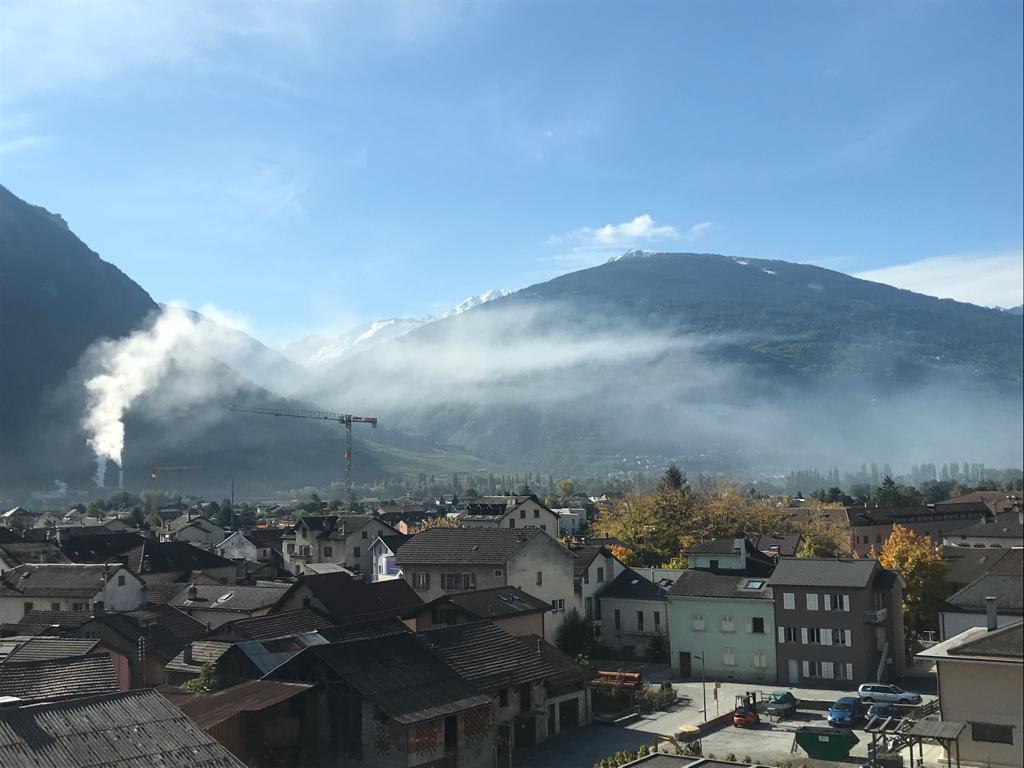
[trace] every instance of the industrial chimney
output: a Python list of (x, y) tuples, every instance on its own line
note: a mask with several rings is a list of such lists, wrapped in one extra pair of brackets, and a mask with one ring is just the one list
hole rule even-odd
[(118, 485), (118, 489), (123, 492), (124, 488), (124, 471), (123, 466), (119, 465), (118, 473), (119, 473)]
[(991, 632), (997, 628), (998, 621), (997, 612), (997, 598), (994, 596), (987, 596), (985, 599), (987, 619), (987, 631)]

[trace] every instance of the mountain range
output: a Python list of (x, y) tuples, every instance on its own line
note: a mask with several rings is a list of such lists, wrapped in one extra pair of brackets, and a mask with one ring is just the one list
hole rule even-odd
[[(194, 353), (174, 362), (126, 414), (125, 466), (129, 485), (143, 486), (151, 464), (201, 465), (187, 482), (210, 494), (226, 488), (231, 478), (253, 493), (328, 483), (339, 478), (343, 431), (329, 424), (230, 414), (228, 404), (278, 408), (321, 407), (379, 416), (382, 428), (357, 436), (357, 480), (389, 473), (502, 469), (569, 475), (633, 470), (649, 456), (679, 458), (693, 471), (761, 471), (872, 460), (909, 463), (953, 454), (1004, 466), (1020, 464), (1024, 353), (1021, 315), (925, 296), (808, 265), (710, 254), (632, 251), (609, 262), (515, 291), (486, 293), (437, 318), (382, 320), (336, 338), (308, 338), (277, 351), (239, 331), (222, 328), (187, 341)], [(27, 203), (0, 186), (0, 424), (0, 498), (61, 480), (84, 488), (93, 474), (93, 458), (81, 423), (89, 401), (84, 382), (106, 349), (103, 339), (123, 339), (151, 325), (161, 309), (144, 289), (81, 242), (59, 216)]]

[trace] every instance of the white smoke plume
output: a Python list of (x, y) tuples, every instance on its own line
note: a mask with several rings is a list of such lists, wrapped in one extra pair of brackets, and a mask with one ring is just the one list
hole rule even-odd
[[(217, 339), (228, 332), (226, 326), (191, 312), (184, 305), (172, 304), (162, 310), (148, 326), (118, 340), (105, 340), (94, 345), (87, 354), (92, 372), (85, 381), (88, 403), (83, 425), (88, 435), (87, 442), (96, 456), (97, 468), (94, 480), (103, 487), (108, 461), (122, 466), (125, 441), (124, 416), (138, 400), (162, 381), (174, 365), (193, 369), (213, 363), (199, 348), (217, 348)], [(187, 397), (199, 400), (205, 392), (198, 391)]]

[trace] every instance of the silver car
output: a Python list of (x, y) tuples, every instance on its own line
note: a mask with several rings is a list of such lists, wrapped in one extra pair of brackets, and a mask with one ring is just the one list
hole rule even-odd
[(864, 684), (858, 687), (858, 695), (862, 701), (911, 705), (921, 704), (922, 699), (919, 694), (906, 691), (898, 686), (889, 684)]

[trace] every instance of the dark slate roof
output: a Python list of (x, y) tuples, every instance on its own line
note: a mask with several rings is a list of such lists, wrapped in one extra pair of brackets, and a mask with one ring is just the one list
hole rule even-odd
[(0, 578), (0, 595), (20, 597), (48, 597), (52, 596), (89, 598), (93, 596), (103, 587), (105, 576), (112, 576), (118, 569), (119, 565), (83, 564), (26, 564), (5, 572)]
[(127, 567), (134, 572), (143, 576), (152, 573), (188, 573), (192, 571), (216, 568), (234, 568), (235, 564), (230, 560), (185, 542), (156, 542), (145, 540), (142, 545), (125, 553)]
[(752, 543), (759, 551), (768, 554), (776, 554), (782, 557), (795, 557), (803, 538), (798, 532), (789, 534), (763, 534), (754, 537)]
[(986, 597), (996, 597), (997, 612), (1018, 615), (1024, 614), (1024, 583), (1020, 576), (989, 573), (980, 577), (954, 594), (945, 601), (944, 609), (962, 612), (983, 613), (986, 609)]
[(0, 765), (40, 768), (155, 768), (244, 768), (243, 764), (193, 722), (170, 701), (154, 690), (135, 690), (38, 706), (0, 709)]
[[(170, 605), (183, 609), (222, 610), (226, 612), (251, 612), (272, 607), (285, 593), (289, 585), (285, 584), (270, 586), (220, 585), (194, 584), (188, 585), (169, 601)], [(189, 594), (193, 586), (196, 593), (196, 600), (190, 600)]]
[(966, 547), (945, 546), (941, 549), (946, 569), (946, 579), (949, 583), (962, 586), (968, 584), (986, 573), (998, 570), (1000, 572), (1015, 565), (1018, 571), (1022, 571), (1024, 549), (999, 549), (991, 548), (977, 549)]
[(19, 565), (27, 563), (67, 563), (72, 562), (54, 542), (47, 542), (23, 542), (0, 544), (0, 557), (13, 567)]
[[(721, 571), (716, 572), (705, 570), (690, 569), (680, 574), (668, 590), (669, 595), (677, 596), (719, 598), (761, 599), (772, 600), (772, 595), (767, 576), (752, 573)], [(760, 583), (758, 587), (747, 586)]]
[(959, 528), (947, 535), (947, 538), (953, 539), (967, 537), (990, 538), (1017, 539), (1024, 537), (1024, 527), (1017, 512), (1013, 511), (1000, 514), (993, 519), (985, 521), (980, 520), (973, 524), (965, 527)]
[(7, 658), (7, 663), (21, 663), (53, 659), (68, 658), (88, 655), (98, 648), (100, 641), (92, 639), (64, 638), (43, 636), (34, 637), (27, 641)]
[(626, 568), (618, 575), (604, 591), (600, 593), (600, 598), (612, 597), (619, 598), (647, 600), (656, 600), (663, 599), (666, 594), (665, 589), (659, 585), (654, 583), (630, 568)]
[(407, 633), (359, 641), (335, 643), (308, 648), (275, 671), (274, 677), (307, 673), (311, 676), (317, 674), (309, 666), (318, 661), (355, 689), (375, 707), (398, 722), (405, 725), (432, 720), (472, 708), (489, 706), (492, 698), (482, 694), (428, 649), (417, 636)]
[(397, 563), (402, 566), (417, 564), (443, 564), (454, 563), (468, 565), (503, 565), (535, 536), (546, 536), (540, 529), (434, 528), (421, 532), (405, 543), (396, 556)]
[(412, 535), (400, 534), (386, 534), (379, 537), (392, 553), (397, 553), (404, 544), (412, 538)]
[(409, 634), (413, 631), (398, 618), (389, 617), (380, 619), (336, 625), (332, 627), (319, 630), (319, 634), (330, 642), (353, 641), (399, 634)]
[(54, 631), (74, 631), (92, 619), (91, 611), (78, 611), (74, 612), (33, 610), (29, 612), (16, 624), (10, 626), (19, 634), (39, 635), (52, 633)]
[(303, 575), (278, 601), (283, 605), (294, 592), (306, 587), (317, 601), (322, 604), (330, 619), (336, 624), (394, 616), (404, 616), (422, 606), (422, 600), (404, 580), (398, 579), (376, 582), (366, 582), (354, 579), (346, 572)]
[(214, 636), (227, 635), (250, 639), (259, 639), (279, 637), (302, 632), (323, 630), (334, 626), (333, 622), (317, 611), (310, 608), (301, 608), (293, 610), (242, 619), (227, 623), (217, 629)]
[(261, 711), (303, 694), (310, 689), (312, 685), (262, 680), (251, 680), (213, 693), (195, 694), (177, 702), (177, 706), (204, 731), (241, 713)]
[(426, 630), (417, 634), (429, 648), (462, 677), (484, 692), (494, 693), (501, 689), (557, 676), (559, 671), (544, 660), (541, 650), (535, 645), (532, 649), (521, 639), (509, 634), (489, 620)]
[(988, 509), (1002, 510), (1010, 503), (1009, 493), (998, 491), (975, 491), (964, 495), (936, 503), (935, 509), (954, 509), (975, 510), (982, 512)]
[(187, 642), (203, 638), (207, 632), (207, 626), (174, 607), (166, 605), (159, 605), (128, 612), (105, 614), (94, 619), (124, 637), (133, 644), (137, 644), (139, 637), (146, 637), (148, 650), (167, 660), (173, 659)]
[(61, 547), (66, 556), (73, 562), (88, 563), (121, 561), (125, 553), (142, 545), (145, 539), (137, 533), (131, 532), (120, 532), (112, 533), (105, 528), (104, 534), (82, 536), (78, 535), (61, 537), (62, 542)]
[(308, 647), (326, 645), (328, 641), (316, 632), (303, 632), (289, 635), (284, 637), (242, 641), (235, 643), (229, 652), (243, 654), (261, 674), (266, 675)]
[(521, 640), (530, 648), (539, 648), (542, 658), (548, 665), (557, 670), (557, 674), (544, 679), (545, 685), (561, 685), (587, 682), (593, 679), (593, 672), (588, 668), (578, 663), (554, 646), (535, 634), (521, 636)]
[(44, 702), (116, 692), (119, 687), (113, 659), (109, 654), (95, 654), (69, 658), (53, 659), (14, 664), (8, 663), (0, 665), (0, 696), (15, 696), (27, 702)]
[(737, 554), (735, 547), (735, 540), (732, 538), (716, 538), (693, 546), (686, 550), (686, 554), (713, 554), (730, 555)]
[(780, 561), (770, 579), (771, 586), (809, 586), (863, 588), (869, 584), (878, 565), (877, 561), (869, 559), (803, 558), (786, 559)]
[(244, 533), (245, 537), (250, 541), (258, 548), (269, 548), (281, 551), (281, 540), (285, 533), (285, 529), (281, 528), (253, 528)]
[(1017, 622), (988, 632), (978, 634), (965, 642), (950, 648), (947, 653), (951, 656), (987, 656), (1005, 658), (1020, 659), (1024, 658), (1024, 623)]
[(502, 586), (495, 588), (471, 591), (441, 596), (431, 603), (448, 602), (481, 619), (496, 618), (540, 612), (546, 612), (552, 608), (550, 604), (533, 596), (514, 586)]

